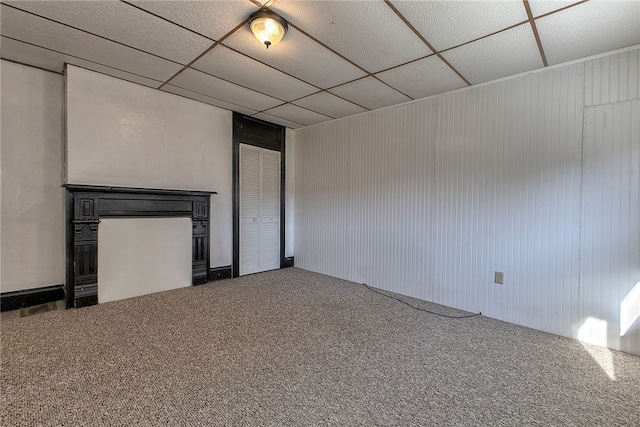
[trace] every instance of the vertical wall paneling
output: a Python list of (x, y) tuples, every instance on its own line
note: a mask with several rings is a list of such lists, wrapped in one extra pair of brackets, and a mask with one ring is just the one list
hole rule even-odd
[[(380, 277), (384, 278), (384, 282), (395, 282), (400, 273), (405, 292), (421, 292), (414, 274), (403, 275), (416, 269), (428, 271), (430, 240), (428, 229), (430, 211), (425, 204), (429, 197), (433, 159), (431, 154), (433, 147), (423, 143), (426, 133), (433, 131), (435, 99), (416, 111), (401, 109), (393, 117), (390, 124), (376, 115), (355, 117), (353, 122), (340, 121), (329, 123), (327, 131), (332, 137), (322, 140), (324, 131), (315, 136), (311, 127), (309, 143), (296, 148), (296, 207), (305, 206), (301, 213), (296, 213), (296, 264), (300, 258), (306, 268), (357, 281), (380, 285)], [(420, 128), (411, 125), (430, 108), (430, 120), (422, 121)], [(393, 144), (386, 144), (396, 135), (403, 135)], [(412, 160), (408, 165), (402, 160), (407, 156)], [(414, 180), (416, 174), (425, 178)]]
[(286, 146), (285, 151), (285, 204), (286, 208), (285, 215), (285, 257), (293, 257), (295, 253), (294, 242), (294, 232), (295, 228), (294, 224), (295, 200), (294, 194), (295, 182), (295, 134), (294, 129), (286, 128), (285, 141)]
[(621, 304), (626, 297), (635, 292), (640, 280), (640, 179), (638, 173), (640, 162), (640, 100), (607, 103), (585, 109), (583, 158), (584, 166), (581, 245), (582, 249), (581, 269), (582, 273), (580, 301), (582, 311), (580, 329), (581, 338), (596, 344), (605, 345), (640, 354), (640, 310), (636, 308), (628, 325), (621, 324), (624, 308)]
[[(630, 220), (609, 228), (598, 220), (612, 215), (612, 203), (638, 219), (636, 130), (629, 130), (631, 141), (627, 143), (626, 170), (607, 175), (611, 191), (598, 193), (589, 180), (588, 143), (583, 166), (583, 122), (587, 106), (638, 99), (638, 48), (608, 56), (548, 69), (403, 105), (296, 130), (295, 223), (296, 266), (405, 294), (557, 334), (578, 338), (586, 317), (599, 315), (612, 324), (606, 345), (638, 353), (638, 338), (632, 330), (628, 338), (615, 337), (614, 329), (619, 326), (621, 295), (637, 282), (637, 249), (627, 242), (626, 251), (610, 253), (623, 264), (606, 261), (607, 274), (627, 277), (615, 280), (616, 294), (608, 292), (611, 283), (587, 272), (587, 238), (612, 249), (602, 236), (588, 237), (584, 222), (594, 221), (605, 235), (626, 232), (638, 241), (637, 224)], [(590, 206), (607, 206), (607, 213), (587, 214)], [(623, 114), (631, 123), (640, 123), (635, 109)], [(494, 284), (494, 271), (504, 272), (504, 285)], [(635, 199), (622, 196), (621, 188), (627, 188)], [(635, 183), (633, 189), (628, 182), (629, 167)], [(603, 269), (600, 259), (592, 267)], [(617, 185), (627, 175), (627, 184)]]
[(640, 48), (627, 51), (585, 62), (585, 106), (591, 106), (640, 98)]

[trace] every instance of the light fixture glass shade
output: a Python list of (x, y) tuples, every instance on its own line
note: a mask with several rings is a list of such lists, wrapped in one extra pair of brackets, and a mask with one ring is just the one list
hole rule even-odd
[(249, 18), (251, 30), (256, 39), (267, 46), (275, 45), (280, 42), (286, 33), (288, 28), (286, 21), (276, 14), (267, 9), (261, 9)]

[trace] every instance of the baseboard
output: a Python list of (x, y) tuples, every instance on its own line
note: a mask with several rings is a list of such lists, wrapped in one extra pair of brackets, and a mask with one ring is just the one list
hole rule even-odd
[(232, 277), (232, 266), (227, 266), (212, 268), (209, 270), (208, 281), (213, 281), (217, 280), (228, 279)]
[(282, 264), (282, 268), (294, 267), (294, 256), (290, 256), (292, 257), (285, 257), (283, 262)]
[(65, 294), (64, 287), (62, 284), (56, 285), (31, 289), (0, 293), (0, 307), (2, 312), (43, 304), (64, 299)]

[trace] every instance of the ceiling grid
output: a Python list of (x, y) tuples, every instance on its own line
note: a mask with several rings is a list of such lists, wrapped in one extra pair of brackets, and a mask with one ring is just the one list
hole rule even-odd
[(547, 62), (543, 47), (539, 35), (528, 0), (523, 0), (524, 5), (528, 16), (529, 22), (531, 26), (541, 57), (544, 67), (548, 66), (548, 62)]
[[(61, 73), (67, 63), (252, 116), (293, 128), (297, 128), (429, 96), (621, 48), (640, 45), (640, 0), (344, 0), (322, 1), (288, 0), (213, 0), (209, 1), (129, 0), (73, 1), (66, 0), (1, 0), (0, 29), (3, 59)], [(246, 18), (265, 4), (289, 22), (289, 31), (281, 42), (267, 49), (251, 35)]]

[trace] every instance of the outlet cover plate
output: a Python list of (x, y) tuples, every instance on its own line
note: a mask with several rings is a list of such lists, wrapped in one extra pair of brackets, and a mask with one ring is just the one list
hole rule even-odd
[(502, 285), (503, 283), (504, 285), (504, 274), (505, 273), (496, 271), (494, 275), (494, 283)]

